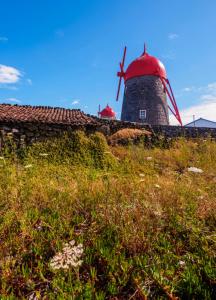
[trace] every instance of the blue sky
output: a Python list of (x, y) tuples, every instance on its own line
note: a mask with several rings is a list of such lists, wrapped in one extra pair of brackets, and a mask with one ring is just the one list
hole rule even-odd
[(118, 80), (116, 74), (122, 55), (124, 45), (128, 46), (126, 65), (142, 53), (144, 41), (150, 54), (156, 56), (164, 63), (178, 103), (184, 122), (191, 121), (194, 114), (196, 118), (201, 117), (216, 120), (216, 0), (183, 0), (179, 1), (175, 0), (111, 0), (107, 1), (97, 0), (88, 1), (84, 0), (76, 1), (37, 0), (7, 1), (0, 0), (1, 9), (0, 28), (0, 102), (36, 105), (63, 106), (69, 108), (80, 108), (86, 112), (96, 115), (99, 103), (103, 107), (108, 103), (120, 114), (122, 101), (123, 85), (119, 103), (115, 101)]

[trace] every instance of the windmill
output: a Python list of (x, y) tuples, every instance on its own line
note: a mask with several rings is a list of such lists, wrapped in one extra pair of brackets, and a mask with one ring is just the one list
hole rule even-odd
[(116, 118), (116, 114), (112, 108), (107, 104), (107, 105), (101, 112), (100, 104), (99, 106), (98, 117), (103, 119), (114, 120)]
[[(123, 56), (120, 66), (120, 72), (117, 73), (119, 80), (116, 99), (118, 102), (122, 79), (123, 77), (125, 86), (121, 117), (122, 121), (143, 122), (155, 125), (168, 125), (169, 121), (168, 110), (170, 110), (182, 127), (182, 121), (172, 88), (166, 74), (165, 68), (161, 61), (147, 53), (145, 45), (144, 47), (144, 51), (141, 56), (136, 59), (127, 67), (126, 71), (124, 71), (124, 67), (127, 49), (125, 46)], [(167, 95), (170, 103), (167, 103)]]

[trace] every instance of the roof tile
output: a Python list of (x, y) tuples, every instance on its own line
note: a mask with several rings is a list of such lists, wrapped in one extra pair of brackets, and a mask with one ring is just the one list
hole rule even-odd
[(0, 122), (27, 122), (52, 124), (75, 125), (84, 125), (88, 124), (92, 125), (96, 125), (97, 123), (96, 119), (90, 116), (88, 116), (81, 111), (77, 109), (68, 109), (56, 107), (42, 106), (16, 105), (4, 104), (0, 104)]

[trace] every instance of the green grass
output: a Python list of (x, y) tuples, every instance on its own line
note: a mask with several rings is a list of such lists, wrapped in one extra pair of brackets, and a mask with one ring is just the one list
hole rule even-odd
[[(79, 132), (71, 136), (33, 145), (27, 150), (21, 150), (18, 157), (11, 146), (5, 150), (0, 161), (0, 299), (160, 299), (213, 299), (216, 295), (215, 242), (216, 214), (216, 142), (208, 140), (196, 140), (192, 141), (178, 140), (168, 149), (157, 148), (145, 149), (143, 145), (123, 147), (108, 147), (103, 136), (99, 134), (88, 137)], [(50, 265), (50, 261), (57, 252), (61, 251), (65, 243), (75, 239), (76, 244), (82, 243), (84, 248), (81, 267), (67, 270), (53, 270)], [(186, 169), (192, 166), (203, 169), (203, 174), (190, 173)]]

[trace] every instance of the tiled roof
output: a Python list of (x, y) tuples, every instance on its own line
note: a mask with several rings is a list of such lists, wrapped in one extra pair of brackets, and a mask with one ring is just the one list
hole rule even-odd
[(85, 114), (81, 111), (77, 109), (68, 109), (56, 107), (39, 106), (17, 105), (4, 104), (0, 104), (0, 122), (27, 122), (52, 124), (75, 125), (85, 125), (89, 124), (92, 125), (97, 124), (97, 120), (92, 117)]

